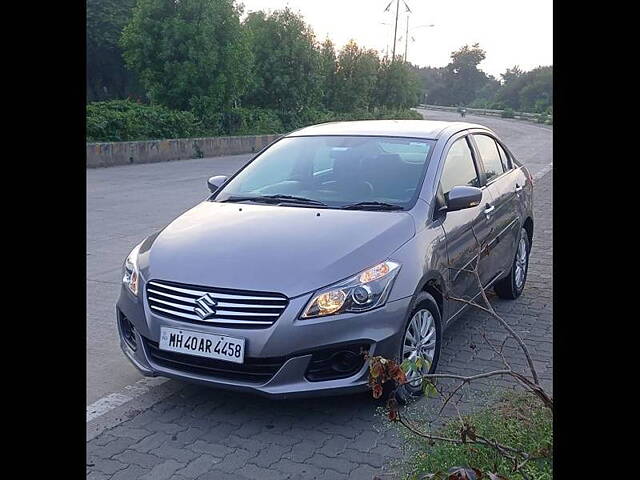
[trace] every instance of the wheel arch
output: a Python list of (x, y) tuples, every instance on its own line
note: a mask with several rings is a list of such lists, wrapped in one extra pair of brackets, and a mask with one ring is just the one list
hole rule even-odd
[(523, 224), (523, 228), (526, 230), (529, 241), (529, 244), (532, 245), (534, 225), (532, 217), (528, 216), (525, 220)]
[(422, 278), (419, 283), (413, 296), (413, 299), (410, 310), (411, 312), (415, 307), (415, 303), (419, 293), (425, 292), (429, 293), (435, 300), (440, 311), (441, 321), (445, 322), (447, 313), (446, 304), (444, 300), (446, 293), (446, 283), (441, 273), (437, 271), (428, 271)]

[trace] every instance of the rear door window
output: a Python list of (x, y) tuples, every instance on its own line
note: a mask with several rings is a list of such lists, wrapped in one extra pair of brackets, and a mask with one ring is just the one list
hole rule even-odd
[(512, 164), (511, 159), (507, 153), (498, 142), (496, 142), (501, 158), (505, 171), (513, 168)]
[(476, 143), (485, 171), (487, 183), (504, 173), (506, 169), (504, 167), (498, 148), (496, 141), (491, 137), (486, 135), (474, 134), (473, 137)]

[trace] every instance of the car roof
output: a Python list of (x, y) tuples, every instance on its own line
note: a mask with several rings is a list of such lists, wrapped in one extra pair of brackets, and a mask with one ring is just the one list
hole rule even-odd
[(446, 129), (450, 135), (462, 130), (473, 128), (488, 129), (482, 125), (464, 122), (454, 122), (423, 120), (365, 120), (363, 121), (351, 121), (323, 123), (302, 128), (287, 134), (287, 137), (327, 135), (353, 135), (390, 136), (432, 139), (437, 140)]

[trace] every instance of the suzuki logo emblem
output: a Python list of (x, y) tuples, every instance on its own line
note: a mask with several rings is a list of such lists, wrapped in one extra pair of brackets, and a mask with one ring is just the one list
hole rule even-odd
[(210, 294), (206, 294), (199, 298), (195, 302), (197, 306), (194, 309), (194, 311), (203, 321), (212, 317), (216, 314), (216, 310), (214, 308), (217, 304), (216, 300), (213, 299)]

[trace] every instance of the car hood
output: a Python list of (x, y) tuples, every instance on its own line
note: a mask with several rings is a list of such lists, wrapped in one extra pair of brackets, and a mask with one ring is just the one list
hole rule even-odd
[(180, 216), (157, 235), (150, 247), (143, 246), (138, 261), (143, 280), (165, 280), (196, 285), (203, 285), (235, 289), (266, 291), (282, 293), (291, 298), (320, 288), (355, 274), (386, 259), (390, 254), (416, 234), (412, 216), (405, 212), (340, 210), (214, 202), (205, 201)]

